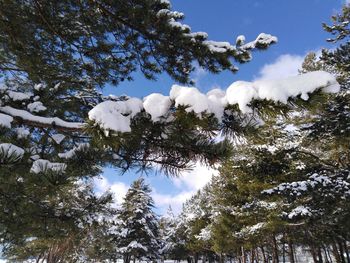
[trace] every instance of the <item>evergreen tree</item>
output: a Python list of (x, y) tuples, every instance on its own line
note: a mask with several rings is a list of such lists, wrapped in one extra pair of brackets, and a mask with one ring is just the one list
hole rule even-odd
[(190, 251), (186, 248), (187, 232), (186, 234), (187, 228), (182, 220), (183, 219), (182, 215), (175, 216), (172, 211), (170, 206), (166, 215), (162, 217), (160, 223), (162, 235), (162, 247), (161, 251), (164, 259), (170, 259), (179, 261), (188, 259)]
[[(303, 101), (294, 101), (295, 105), (292, 111), (287, 111), (282, 106), (279, 112), (262, 111), (263, 122), (252, 133), (248, 131), (235, 145), (235, 155), (221, 167), (219, 176), (214, 179), (209, 190), (212, 196), (212, 213), (216, 215), (213, 221), (207, 225), (214, 252), (231, 256), (240, 262), (251, 262), (255, 260), (268, 262), (270, 257), (274, 262), (286, 261), (287, 256), (290, 262), (302, 261), (327, 262), (345, 262), (349, 261), (349, 178), (349, 123), (349, 106), (348, 41), (348, 27), (349, 7), (345, 6), (342, 13), (334, 18), (335, 25), (324, 27), (335, 35), (334, 41), (344, 41), (336, 50), (323, 50), (321, 57), (317, 58), (315, 54), (309, 54), (304, 61), (302, 72), (322, 70), (333, 73), (341, 84), (340, 92), (328, 95), (314, 94), (307, 100), (311, 107), (306, 107)], [(302, 259), (298, 250), (309, 257)]]
[(204, 261), (208, 260), (212, 263), (216, 258), (215, 254), (212, 248), (212, 241), (209, 232), (210, 227), (214, 217), (211, 196), (209, 192), (210, 185), (207, 185), (190, 198), (183, 206), (183, 209), (179, 217), (179, 223), (177, 227), (179, 233), (184, 232), (185, 234), (184, 243), (188, 256), (187, 260), (196, 263), (200, 260)]
[[(58, 213), (61, 209), (61, 199), (80, 194), (75, 184), (81, 180), (89, 180), (101, 173), (101, 167), (110, 164), (124, 171), (136, 167), (146, 169), (155, 162), (167, 172), (173, 174), (186, 167), (190, 161), (198, 159), (209, 162), (214, 162), (229, 154), (228, 143), (214, 143), (212, 131), (218, 127), (214, 117), (207, 115), (200, 119), (181, 108), (176, 114), (174, 122), (152, 122), (148, 113), (142, 112), (131, 121), (132, 133), (115, 133), (111, 136), (92, 121), (87, 120), (89, 112), (97, 105), (105, 101), (113, 101), (124, 106), (129, 97), (103, 97), (100, 91), (107, 83), (115, 86), (123, 81), (132, 81), (132, 72), (141, 71), (148, 79), (156, 79), (157, 74), (166, 72), (175, 80), (181, 83), (191, 83), (190, 74), (194, 69), (194, 62), (215, 74), (223, 70), (237, 71), (234, 62), (245, 62), (251, 60), (251, 50), (263, 49), (276, 42), (276, 38), (265, 34), (260, 35), (255, 41), (246, 44), (232, 45), (207, 40), (207, 34), (191, 32), (188, 26), (181, 24), (184, 14), (172, 10), (168, 0), (126, 1), (0, 1), (0, 76), (1, 80), (0, 97), (0, 185), (1, 226), (0, 239), (7, 251), (15, 251), (20, 241), (30, 237), (49, 241), (54, 234), (58, 241), (67, 238), (67, 233), (72, 232), (70, 222), (76, 207), (65, 208), (65, 214)], [(91, 202), (90, 211), (100, 211), (103, 203), (108, 206), (107, 202)], [(199, 131), (197, 127), (204, 127), (205, 133)], [(37, 257), (43, 252), (40, 247)]]
[[(52, 189), (39, 189), (33, 185), (35, 191), (35, 195), (25, 190), (27, 200), (23, 200), (24, 196), (13, 196), (13, 201), (2, 202), (1, 226), (5, 225), (7, 228), (2, 228), (2, 232), (3, 255), (16, 262), (23, 262), (27, 260), (34, 259), (40, 262), (69, 262), (84, 258), (81, 262), (85, 262), (91, 258), (84, 252), (84, 248), (92, 246), (95, 241), (92, 237), (92, 233), (100, 231), (108, 226), (107, 222), (103, 218), (109, 218), (114, 214), (114, 210), (110, 206), (112, 199), (111, 194), (106, 194), (100, 197), (96, 197), (93, 191), (92, 185), (84, 183), (80, 183), (72, 186), (69, 185), (56, 191)], [(14, 204), (21, 206), (14, 210), (10, 210)], [(17, 187), (23, 190), (22, 185), (18, 183)], [(94, 254), (92, 258), (97, 257)], [(3, 230), (10, 230), (7, 232)]]
[(159, 228), (159, 221), (153, 210), (154, 206), (154, 201), (150, 195), (151, 191), (150, 187), (146, 184), (144, 179), (142, 177), (133, 182), (127, 193), (118, 213), (117, 218), (114, 242), (117, 248), (117, 252), (121, 254), (125, 263), (128, 263), (132, 260), (157, 260), (160, 256), (160, 248), (161, 248)]
[(174, 214), (173, 213), (171, 206), (170, 205), (165, 215), (162, 216), (159, 221), (159, 226), (161, 243), (161, 247), (160, 252), (164, 259), (169, 258), (174, 258), (174, 255), (172, 255), (172, 251), (176, 245), (176, 239), (175, 241), (176, 235), (175, 231), (176, 223), (176, 218)]
[[(226, 140), (218, 142), (214, 137), (222, 130), (238, 135), (251, 132), (262, 114), (276, 110), (286, 112), (293, 108), (293, 103), (307, 96), (301, 91), (282, 98), (287, 104), (280, 103), (281, 98), (254, 97), (244, 102), (217, 90), (202, 95), (197, 89), (174, 86), (169, 97), (154, 93), (142, 100), (128, 97), (102, 96), (99, 89), (110, 83), (115, 86), (120, 82), (132, 80), (132, 73), (138, 70), (142, 72), (146, 78), (155, 79), (158, 73), (167, 72), (176, 82), (190, 84), (190, 74), (194, 69), (194, 62), (205, 69), (215, 73), (225, 70), (236, 72), (235, 62), (241, 63), (249, 61), (253, 50), (266, 48), (277, 41), (276, 37), (262, 33), (252, 42), (244, 43), (242, 36), (233, 44), (208, 40), (206, 33), (191, 32), (189, 27), (181, 23), (184, 15), (171, 9), (170, 3), (164, 0), (100, 1), (16, 1), (0, 1), (0, 75), (2, 83), (0, 89), (0, 159), (1, 243), (15, 251), (22, 240), (37, 238), (47, 243), (46, 248), (51, 248), (50, 238), (54, 235), (58, 240), (65, 240), (69, 232), (74, 232), (78, 218), (71, 223), (71, 215), (82, 216), (71, 202), (61, 215), (61, 201), (85, 191), (76, 187), (77, 182), (87, 181), (101, 173), (101, 166), (110, 165), (124, 172), (135, 167), (147, 170), (155, 163), (168, 174), (175, 174), (181, 170), (189, 167), (192, 161), (200, 161), (209, 165), (223, 160), (232, 153), (230, 143)], [(332, 76), (321, 73), (326, 82), (314, 86), (308, 92), (323, 91), (338, 86)], [(107, 198), (104, 202), (91, 202), (88, 211), (106, 211), (111, 200)], [(98, 200), (97, 196), (86, 188), (90, 200)], [(87, 202), (84, 198), (78, 204)], [(47, 251), (42, 255), (52, 255)], [(231, 95), (235, 94), (233, 85)]]

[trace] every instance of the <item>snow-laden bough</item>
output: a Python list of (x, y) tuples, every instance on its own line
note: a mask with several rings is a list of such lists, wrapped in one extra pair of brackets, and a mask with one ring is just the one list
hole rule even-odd
[(204, 112), (214, 114), (220, 122), (226, 106), (237, 104), (242, 113), (250, 113), (252, 110), (249, 104), (254, 100), (269, 100), (286, 104), (290, 98), (295, 98), (299, 95), (302, 100), (308, 100), (310, 94), (317, 90), (321, 90), (326, 93), (335, 93), (340, 90), (340, 86), (332, 74), (322, 71), (317, 71), (282, 79), (268, 80), (261, 80), (252, 82), (240, 81), (236, 81), (229, 86), (226, 91), (218, 89), (214, 89), (205, 94), (201, 92), (196, 87), (185, 87), (177, 85), (173, 85), (168, 96), (162, 94), (156, 93), (151, 94), (144, 98), (143, 102), (135, 97), (125, 101), (105, 101), (99, 104), (89, 112), (89, 119), (93, 121), (103, 129), (122, 133), (131, 131), (130, 124), (131, 118), (143, 110), (151, 115), (152, 122), (160, 121), (167, 116), (172, 105), (176, 107), (182, 106), (186, 106), (186, 111), (193, 112), (199, 116)]

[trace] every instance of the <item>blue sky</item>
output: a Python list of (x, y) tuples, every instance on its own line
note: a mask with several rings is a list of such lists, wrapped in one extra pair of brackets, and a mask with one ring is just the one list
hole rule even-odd
[[(197, 81), (196, 87), (205, 92), (214, 87), (225, 89), (233, 82), (239, 80), (251, 80), (261, 78), (272, 78), (295, 75), (306, 53), (312, 51), (318, 51), (323, 48), (333, 48), (325, 41), (330, 35), (322, 30), (322, 22), (330, 23), (330, 16), (336, 14), (340, 9), (344, 1), (340, 0), (222, 0), (218, 1), (206, 0), (171, 0), (173, 9), (185, 13), (184, 23), (189, 25), (193, 31), (206, 31), (209, 35), (209, 39), (219, 41), (226, 41), (234, 43), (237, 36), (242, 34), (246, 36), (247, 41), (254, 40), (260, 32), (269, 33), (278, 37), (278, 43), (265, 51), (253, 53), (253, 61), (243, 65), (239, 65), (240, 71), (235, 74), (225, 72), (218, 75), (210, 74), (202, 70), (198, 70), (192, 75)], [(184, 173), (178, 178), (168, 178), (161, 174), (150, 174), (146, 178), (154, 191), (153, 196), (156, 202), (157, 212), (161, 215), (170, 204), (176, 212), (180, 210), (182, 202), (188, 198), (197, 190), (204, 186), (215, 171), (207, 168), (198, 166), (193, 171)], [(110, 87), (105, 90), (105, 94), (114, 94), (119, 95), (124, 94), (141, 98), (153, 92), (168, 93), (173, 82), (166, 74), (160, 75), (157, 81), (147, 81), (139, 74), (135, 74), (135, 82), (123, 83), (117, 87)], [(118, 203), (122, 200), (123, 196), (131, 182), (140, 176), (135, 170), (121, 176), (119, 171), (111, 168), (106, 168), (102, 178), (96, 181), (98, 191), (104, 191), (108, 189), (114, 192)]]

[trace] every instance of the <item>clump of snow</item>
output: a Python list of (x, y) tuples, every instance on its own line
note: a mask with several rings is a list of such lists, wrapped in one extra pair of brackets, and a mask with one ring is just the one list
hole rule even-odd
[(83, 151), (89, 148), (90, 147), (89, 143), (81, 143), (76, 147), (64, 153), (59, 153), (58, 156), (63, 159), (70, 159), (77, 155), (75, 154), (80, 151)]
[(217, 117), (220, 121), (222, 117), (224, 112), (225, 106), (227, 105), (226, 92), (220, 89), (216, 88), (214, 89), (213, 89), (206, 94), (208, 98), (209, 105), (209, 109), (208, 111), (215, 114), (216, 118)]
[(205, 32), (193, 32), (191, 33), (186, 33), (185, 35), (192, 38), (191, 40), (193, 40), (197, 38), (206, 39), (208, 38), (208, 34)]
[(246, 50), (257, 48), (256, 47), (256, 46), (261, 45), (267, 46), (268, 45), (278, 42), (278, 38), (269, 34), (264, 33), (260, 33), (255, 40), (241, 46), (239, 47)]
[(311, 216), (312, 214), (312, 213), (309, 207), (302, 206), (298, 206), (289, 213), (288, 216), (289, 219), (293, 219), (294, 217), (303, 216)]
[(28, 129), (21, 127), (17, 128), (15, 130), (17, 134), (17, 138), (19, 139), (26, 138), (30, 135), (30, 131)]
[(240, 231), (235, 233), (236, 236), (241, 237), (252, 235), (259, 233), (266, 225), (266, 223), (262, 222), (261, 222), (251, 226), (248, 226), (244, 228)]
[(248, 113), (252, 111), (248, 104), (254, 99), (265, 100), (271, 100), (276, 102), (287, 103), (289, 98), (294, 98), (300, 95), (302, 99), (307, 100), (309, 96), (307, 95), (320, 88), (327, 93), (334, 93), (339, 91), (340, 87), (334, 76), (329, 73), (322, 71), (316, 71), (296, 76), (273, 80), (263, 80), (252, 82), (241, 82), (243, 81), (233, 82), (227, 90), (226, 96), (229, 104), (238, 104), (242, 113)]
[(31, 103), (27, 105), (28, 110), (31, 112), (37, 113), (38, 112), (44, 111), (48, 108), (44, 106), (42, 102), (38, 101), (35, 102)]
[(283, 130), (288, 133), (293, 134), (297, 134), (299, 132), (299, 128), (295, 125), (293, 124), (289, 124), (285, 126)]
[(131, 241), (129, 245), (128, 244), (128, 248), (139, 248), (145, 251), (148, 251), (147, 247), (144, 246), (136, 241)]
[(172, 104), (170, 98), (159, 93), (154, 93), (144, 98), (143, 106), (146, 112), (150, 114), (153, 121), (159, 121), (160, 117), (165, 116), (167, 112), (168, 112), (171, 105)]
[(188, 25), (184, 24), (181, 24), (183, 23), (177, 21), (173, 18), (170, 18), (168, 22), (169, 25), (175, 28), (178, 28), (182, 30), (183, 31), (190, 31), (191, 29)]
[(208, 226), (202, 229), (201, 230), (199, 234), (200, 235), (196, 235), (195, 238), (199, 240), (205, 241), (209, 241), (211, 237), (211, 233), (210, 226)]
[(252, 226), (251, 225), (249, 229), (250, 233), (255, 233), (257, 232), (267, 224), (263, 222), (261, 222), (256, 224)]
[(58, 144), (59, 144), (63, 141), (66, 136), (62, 134), (58, 134), (60, 133), (51, 135), (51, 138)]
[(0, 107), (0, 111), (13, 117), (19, 117), (25, 120), (42, 124), (53, 125), (70, 129), (80, 129), (85, 125), (84, 123), (70, 122), (65, 121), (57, 117), (46, 117), (38, 116), (34, 115), (27, 111), (18, 109), (8, 106), (3, 106), (5, 107)]
[(42, 83), (34, 85), (34, 89), (38, 91), (42, 90), (46, 88), (46, 85)]
[(1, 163), (5, 162), (10, 158), (14, 158), (15, 160), (16, 161), (22, 158), (23, 158), (24, 153), (25, 151), (21, 148), (17, 146), (10, 143), (4, 143), (0, 144), (0, 161)]
[(171, 18), (180, 19), (182, 19), (184, 17), (184, 13), (183, 13), (176, 11), (172, 11), (168, 9), (162, 9), (158, 11), (157, 14), (158, 17), (163, 16), (167, 16)]
[(278, 41), (277, 37), (273, 36), (269, 34), (264, 33), (260, 33), (257, 38), (256, 37), (255, 43), (265, 44), (267, 45), (271, 43), (272, 42), (276, 42)]
[(207, 96), (201, 93), (197, 88), (189, 87), (184, 87), (177, 85), (173, 85), (170, 92), (170, 98), (175, 101), (175, 107), (176, 107), (180, 106), (178, 105), (189, 106), (185, 111), (189, 112), (193, 111), (198, 114), (208, 110), (209, 109), (209, 105)]
[(128, 114), (131, 117), (133, 117), (143, 109), (143, 104), (142, 100), (141, 100), (137, 98), (129, 98), (128, 100), (124, 101), (125, 104), (127, 109), (124, 113), (124, 114)]
[(37, 174), (42, 172), (51, 171), (60, 173), (64, 173), (66, 169), (67, 165), (63, 163), (54, 163), (47, 160), (41, 159), (37, 159), (39, 160), (34, 161), (30, 170), (31, 173), (33, 173)]
[(203, 43), (209, 48), (210, 52), (215, 53), (224, 53), (231, 50), (236, 49), (228, 42), (222, 42), (207, 40), (203, 42)]
[(236, 81), (230, 85), (226, 92), (226, 97), (229, 104), (238, 104), (238, 105), (240, 109), (243, 113), (247, 113), (251, 111), (250, 107), (248, 106), (251, 101), (258, 98), (258, 94), (256, 89), (253, 85), (253, 83), (244, 81)]
[(125, 101), (105, 101), (99, 104), (92, 109), (89, 113), (89, 119), (96, 122), (99, 126), (105, 130), (110, 130), (118, 132), (131, 132), (130, 123), (130, 118), (136, 115), (143, 107), (142, 101), (136, 98), (132, 98)]
[(13, 117), (10, 116), (5, 114), (0, 113), (0, 126), (6, 127), (7, 128), (11, 128), (11, 122), (13, 121)]
[(236, 39), (236, 45), (243, 45), (244, 44), (246, 39), (244, 35), (239, 35)]
[(35, 161), (41, 158), (40, 157), (40, 156), (36, 154), (34, 155), (33, 155), (29, 158), (34, 161)]
[(10, 98), (14, 101), (20, 101), (29, 100), (30, 98), (33, 94), (29, 93), (17, 92), (11, 90), (7, 90), (7, 94), (9, 98)]
[[(231, 84), (226, 91), (218, 89), (214, 89), (205, 94), (201, 93), (197, 88), (174, 85), (171, 88), (169, 97), (156, 93), (150, 95), (145, 98), (143, 104), (139, 99), (131, 98), (125, 101), (106, 101), (99, 104), (92, 109), (89, 113), (89, 119), (94, 121), (103, 129), (108, 133), (108, 130), (119, 132), (131, 132), (130, 119), (143, 109), (150, 114), (153, 121), (159, 121), (162, 117), (166, 117), (173, 102), (175, 107), (182, 106), (187, 106), (186, 111), (195, 113), (200, 117), (203, 112), (214, 113), (220, 122), (226, 106), (237, 103), (242, 113), (252, 113), (250, 105), (253, 100), (269, 100), (282, 103), (287, 103), (289, 99), (299, 96), (306, 101), (311, 93), (320, 89), (324, 92), (329, 93), (334, 93), (339, 91), (340, 87), (334, 76), (329, 73), (321, 71), (317, 71), (282, 79), (270, 80), (260, 80), (252, 82), (241, 81), (237, 81)], [(262, 35), (259, 41), (264, 41), (269, 37)], [(222, 43), (220, 47), (229, 47)]]
[(170, 1), (168, 0), (159, 0), (160, 3), (169, 5), (170, 7)]

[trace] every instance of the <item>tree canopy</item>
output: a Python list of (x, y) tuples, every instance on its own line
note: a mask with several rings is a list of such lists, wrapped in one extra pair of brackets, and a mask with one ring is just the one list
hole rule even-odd
[[(105, 0), (59, 1), (39, 0), (27, 1), (0, 1), (0, 242), (8, 259), (21, 260), (32, 258), (48, 262), (81, 261), (92, 259), (105, 260), (97, 251), (110, 251), (110, 219), (119, 213), (112, 206), (112, 196), (108, 193), (96, 195), (91, 181), (100, 175), (104, 166), (109, 165), (123, 172), (133, 168), (145, 170), (156, 166), (168, 175), (177, 175), (179, 171), (190, 168), (193, 162), (199, 161), (209, 166), (221, 161), (230, 164), (232, 158), (244, 156), (252, 161), (252, 167), (241, 169), (224, 166), (222, 173), (240, 173), (244, 183), (252, 183), (232, 195), (232, 202), (238, 201), (238, 205), (259, 199), (265, 186), (269, 186), (271, 197), (285, 201), (287, 212), (297, 204), (312, 206), (297, 195), (290, 206), (291, 199), (278, 189), (280, 183), (294, 183), (272, 177), (290, 169), (295, 181), (311, 180), (310, 171), (317, 171), (320, 176), (337, 175), (329, 181), (329, 189), (339, 184), (336, 178), (345, 177), (348, 165), (348, 152), (341, 149), (347, 146), (348, 95), (344, 91), (347, 78), (347, 44), (334, 51), (325, 51), (320, 61), (311, 56), (304, 69), (305, 74), (273, 81), (235, 82), (226, 90), (214, 89), (205, 94), (192, 86), (190, 75), (197, 65), (213, 73), (238, 70), (236, 64), (251, 61), (253, 51), (264, 49), (277, 42), (277, 37), (264, 33), (259, 34), (255, 40), (246, 43), (244, 36), (238, 36), (236, 43), (212, 41), (204, 32), (192, 32), (190, 27), (182, 23), (184, 14), (171, 9), (170, 1), (162, 0)], [(192, 223), (189, 235), (167, 236), (188, 253), (195, 252), (198, 256), (204, 246), (208, 251), (207, 257), (238, 250), (242, 240), (219, 239), (215, 242), (212, 250), (206, 226), (219, 225), (213, 233), (222, 237), (234, 228), (251, 226), (269, 212), (254, 213), (255, 219), (245, 223), (245, 217), (236, 216), (242, 223), (238, 226), (232, 224), (233, 214), (227, 214), (212, 223), (210, 200), (199, 193), (192, 201), (203, 210), (199, 220)], [(298, 138), (333, 154), (316, 156), (308, 151), (294, 153), (296, 149), (282, 149), (278, 154), (279, 159), (266, 149), (255, 148), (233, 149), (232, 138), (245, 138), (266, 145), (277, 144), (279, 136), (285, 139), (277, 127), (280, 119), (296, 112), (303, 113), (308, 110), (312, 113), (307, 119), (314, 122), (307, 127), (310, 134)], [(132, 81), (134, 72), (141, 72), (146, 78), (155, 80), (160, 73), (167, 73), (177, 84), (172, 86), (168, 96), (154, 92), (143, 99), (124, 96), (104, 96), (101, 92), (106, 85), (118, 86), (122, 81)], [(349, 12), (345, 7), (343, 14), (334, 18), (335, 26), (324, 26), (340, 40), (347, 39), (347, 24), (343, 23)], [(295, 162), (289, 158), (292, 153), (299, 159), (310, 158), (310, 167), (301, 174), (295, 170)], [(127, 194), (132, 199), (133, 192), (140, 188), (147, 195), (149, 190), (140, 179)], [(320, 185), (324, 192), (305, 193), (307, 199), (313, 194), (321, 200), (330, 193)], [(272, 217), (280, 228), (285, 222), (273, 213)], [(133, 216), (124, 203), (125, 222)], [(141, 208), (150, 210), (153, 202), (148, 198)], [(142, 252), (132, 250), (127, 256), (142, 257)], [(174, 250), (168, 252), (180, 257), (179, 246), (173, 246)], [(331, 201), (346, 207), (340, 196)], [(333, 209), (327, 210), (324, 202), (330, 226)], [(158, 225), (154, 223), (149, 228), (156, 234)], [(249, 247), (259, 238), (249, 237)], [(318, 187), (319, 177), (310, 183)], [(213, 182), (213, 194), (220, 182)], [(269, 173), (271, 181), (260, 177)], [(218, 134), (227, 136), (222, 140), (218, 140)], [(270, 136), (268, 132), (276, 132), (276, 137)], [(155, 259), (155, 247), (150, 258)], [(272, 162), (270, 167), (263, 166), (267, 162)], [(218, 194), (213, 200), (222, 200)], [(318, 71), (308, 70), (318, 66)], [(230, 185), (237, 185), (228, 178)]]

